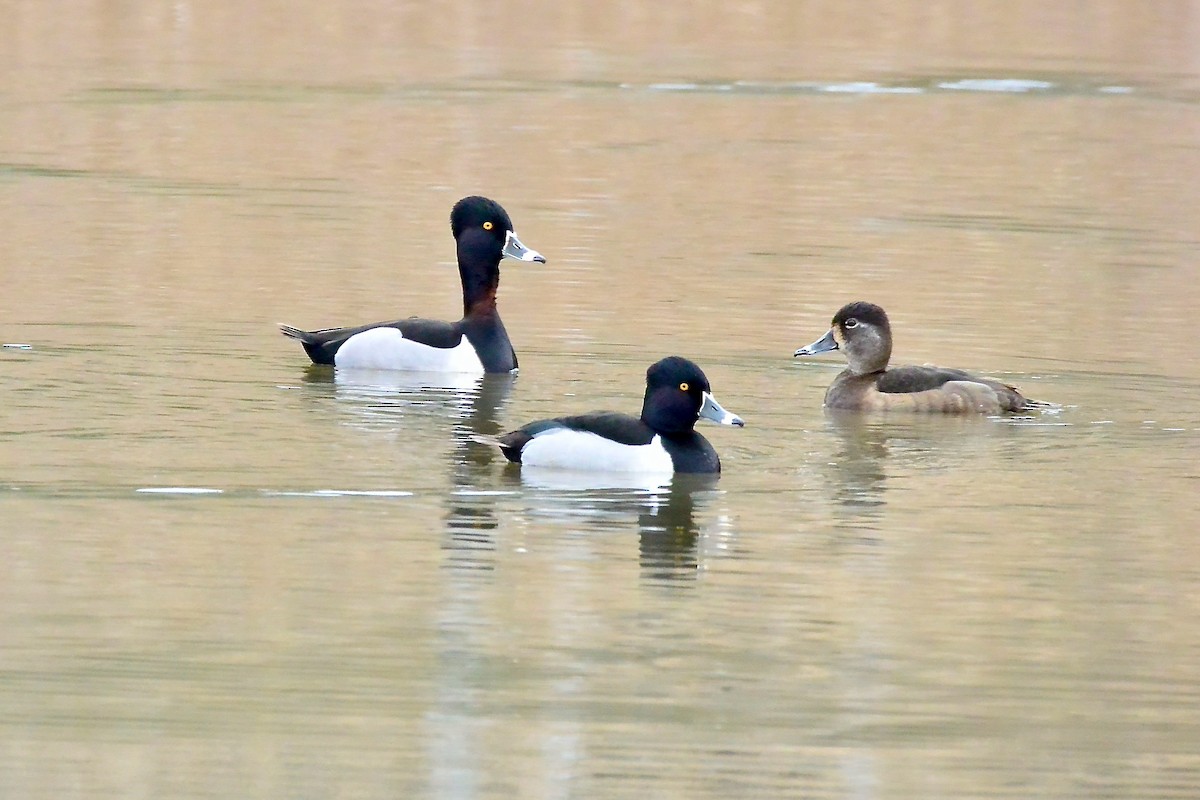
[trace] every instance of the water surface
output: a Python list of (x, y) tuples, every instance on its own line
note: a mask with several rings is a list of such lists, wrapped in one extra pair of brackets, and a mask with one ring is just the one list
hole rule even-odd
[[(1200, 300), (1197, 15), (1192, 3), (1044, 8), (1021, 4), (702, 4), (685, 9), (469, 2), (442, 13), (393, 4), (244, 6), (178, 3), (161, 7), (15, 7), (0, 52), (1, 343), (0, 388), (0, 791), (5, 798), (446, 797), (1185, 798), (1200, 794), (1200, 558), (1192, 541), (1200, 522), (1200, 356), (1190, 324)], [(523, 365), (516, 379), (454, 380), (316, 369), (273, 323), (315, 327), (461, 310), (447, 219), (453, 201), (473, 192), (498, 198), (548, 265), (505, 264), (500, 304)], [(746, 429), (703, 427), (726, 465), (720, 480), (523, 475), (475, 439), (548, 415), (607, 408), (637, 412), (646, 366), (672, 352), (696, 359)], [(1018, 419), (914, 419), (825, 414), (820, 401), (841, 360), (790, 358), (850, 299), (875, 300), (891, 312), (898, 362), (935, 362), (995, 375), (1060, 408)]]

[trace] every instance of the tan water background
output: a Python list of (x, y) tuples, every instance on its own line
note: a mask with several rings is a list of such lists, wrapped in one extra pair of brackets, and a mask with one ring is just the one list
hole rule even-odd
[[(1200, 790), (1200, 3), (700, 2), (215, 3), (0, 2), (0, 336), (0, 430), (0, 798), (1197, 798)], [(453, 319), (461, 308), (447, 216), (455, 199), (478, 192), (498, 199), (547, 265), (505, 264), (499, 305), (522, 362), (519, 377), (430, 388), (400, 376), (337, 376), (315, 369), (273, 323), (320, 327), (419, 314)], [(471, 438), (557, 413), (638, 408), (646, 365), (671, 352), (695, 358), (745, 429), (703, 428), (726, 464), (721, 480), (600, 487), (516, 472)], [(828, 417), (820, 402), (841, 358), (792, 359), (852, 299), (880, 302), (892, 315), (897, 361), (951, 365), (999, 376), (1062, 408), (1021, 420)]]

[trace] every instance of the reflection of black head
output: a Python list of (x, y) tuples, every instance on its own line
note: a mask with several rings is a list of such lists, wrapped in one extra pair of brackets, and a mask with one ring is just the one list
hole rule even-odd
[(463, 435), (459, 436), (454, 455), (456, 465), (465, 462), (480, 466), (489, 464), (500, 454), (495, 446), (474, 440), (472, 435), (494, 436), (502, 432), (498, 419), (500, 410), (504, 405), (516, 378), (515, 374), (507, 373), (485, 374), (477, 388), (477, 393), (462, 423)]
[[(458, 490), (475, 488), (489, 479), (485, 469), (499, 454), (495, 447), (473, 440), (475, 434), (494, 435), (501, 430), (497, 418), (515, 380), (514, 374), (485, 374), (477, 386), (470, 402), (463, 407), (463, 415), (456, 432), (456, 442), (450, 453), (451, 482)], [(495, 509), (496, 498), (493, 494), (453, 491), (447, 496), (446, 528), (449, 536), (448, 549), (463, 551), (460, 555), (468, 561), (476, 561), (483, 554), (490, 554), (494, 549), (490, 532), (499, 526)]]
[(703, 508), (703, 501), (698, 501), (698, 496), (716, 487), (716, 475), (679, 474), (675, 476), (666, 495), (659, 495), (656, 503), (639, 515), (639, 558), (645, 577), (661, 580), (675, 580), (694, 577), (699, 565), (697, 549), (700, 526), (695, 517), (698, 503)]

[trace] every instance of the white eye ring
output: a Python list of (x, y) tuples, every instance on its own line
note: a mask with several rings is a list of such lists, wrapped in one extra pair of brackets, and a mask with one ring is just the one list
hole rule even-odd
[(855, 328), (860, 324), (856, 318), (850, 318), (843, 323), (843, 327), (847, 329), (851, 329)]

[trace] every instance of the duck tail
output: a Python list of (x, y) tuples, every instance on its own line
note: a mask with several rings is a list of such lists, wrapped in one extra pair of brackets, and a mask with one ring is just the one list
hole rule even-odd
[(502, 447), (503, 445), (498, 436), (474, 433), (468, 436), (469, 439), (474, 442), (479, 444), (494, 447)]
[(295, 327), (278, 322), (278, 327), (281, 333), (286, 336), (300, 341), (308, 344), (311, 340), (311, 334)]
[(498, 447), (506, 458), (511, 462), (521, 463), (521, 449), (530, 437), (519, 430), (497, 436), (482, 434), (470, 434), (469, 439), (477, 443), (491, 447)]

